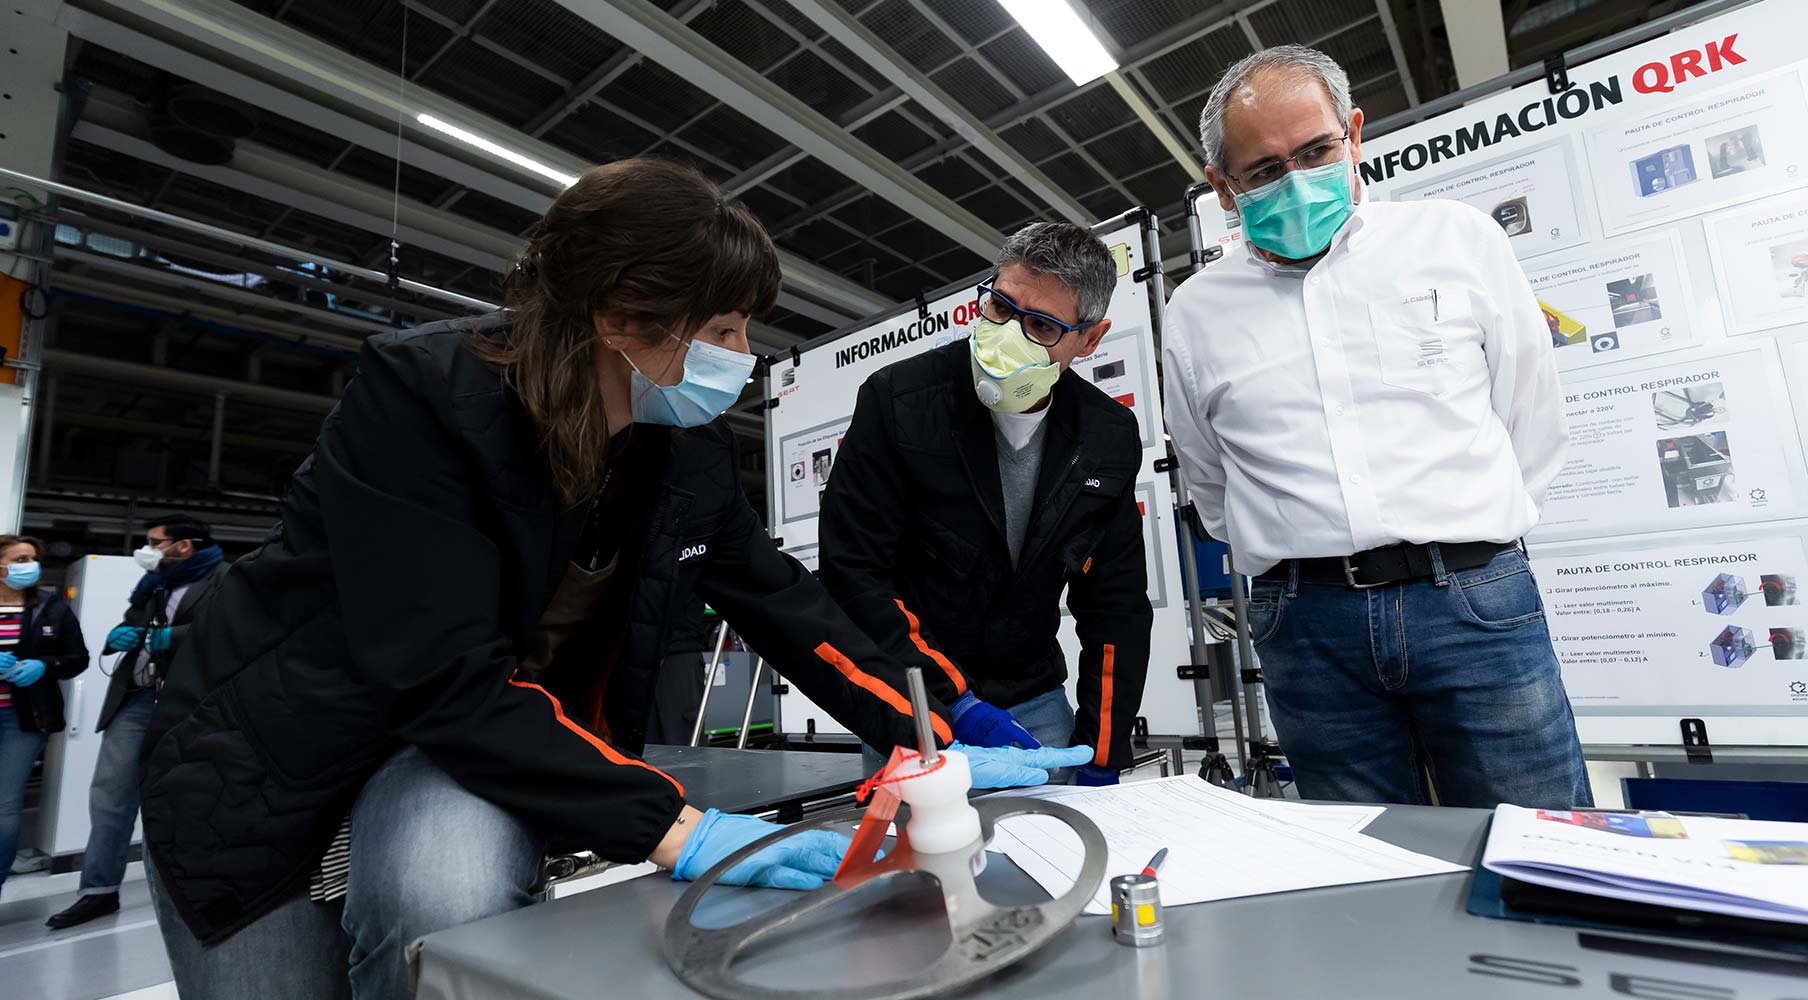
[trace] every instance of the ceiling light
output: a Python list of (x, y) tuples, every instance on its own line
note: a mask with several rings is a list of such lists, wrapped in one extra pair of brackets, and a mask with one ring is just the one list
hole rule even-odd
[(1118, 63), (1092, 28), (1090, 14), (1083, 16), (1073, 8), (1072, 0), (1000, 0), (1001, 4), (1042, 48), (1056, 64), (1070, 76), (1076, 85), (1084, 85), (1118, 68)]
[(419, 123), (481, 150), (491, 155), (558, 183), (562, 187), (570, 187), (578, 178), (514, 151), (467, 130), (426, 113), (416, 116)]

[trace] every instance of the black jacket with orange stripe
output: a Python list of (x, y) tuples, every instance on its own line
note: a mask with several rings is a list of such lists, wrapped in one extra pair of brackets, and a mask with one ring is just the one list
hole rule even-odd
[(467, 349), (468, 336), (495, 334), (504, 320), (495, 315), (373, 337), (364, 348), (359, 371), (291, 483), (278, 524), (260, 547), (234, 564), (201, 608), (173, 666), (145, 740), (142, 798), (146, 845), (184, 922), (205, 943), (222, 939), (301, 889), (367, 777), (401, 746), (414, 744), (463, 785), (555, 837), (620, 861), (644, 860), (677, 816), (684, 794), (676, 781), (638, 760), (657, 670), (675, 612), (704, 597), (802, 690), (873, 745), (914, 742), (901, 666), (861, 633), (808, 572), (774, 547), (742, 492), (732, 435), (716, 425), (684, 432), (642, 426), (632, 432), (668, 436), (669, 453), (635, 524), (625, 524), (614, 607), (566, 642), (538, 685), (517, 674), (516, 652), (530, 646), (589, 515), (589, 504), (561, 510), (530, 424), (513, 393)]
[(1055, 385), (1046, 422), (1039, 480), (1019, 563), (1014, 570), (1006, 541), (994, 422), (974, 393), (966, 340), (881, 369), (863, 384), (821, 503), (820, 560), (822, 580), (863, 629), (908, 665), (923, 667), (933, 694), (946, 705), (970, 685), (977, 697), (1005, 708), (1063, 686), (1067, 664), (1057, 638), (1063, 589), (1082, 645), (1074, 744), (1097, 747), (1096, 763), (1129, 766), (1131, 732), (1146, 674), (1152, 613), (1148, 598), (1142, 521), (1136, 498), (1143, 444), (1132, 412), (1069, 369)]

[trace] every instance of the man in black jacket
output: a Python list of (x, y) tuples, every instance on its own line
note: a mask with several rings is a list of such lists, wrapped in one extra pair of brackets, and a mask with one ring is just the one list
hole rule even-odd
[(109, 633), (105, 650), (118, 654), (96, 728), (104, 735), (89, 792), (90, 832), (83, 857), (77, 901), (45, 922), (54, 930), (70, 927), (119, 910), (118, 889), (123, 879), (139, 804), (138, 763), (146, 729), (155, 706), (158, 686), (188, 630), (194, 611), (227, 567), (220, 547), (212, 541), (210, 525), (190, 515), (176, 515), (151, 521), (144, 546), (133, 554), (145, 573), (132, 592), (123, 621)]
[[(972, 745), (1087, 745), (1097, 752), (1078, 780), (1106, 783), (1131, 762), (1130, 733), (1145, 679), (1152, 612), (1148, 601), (1142, 523), (1135, 492), (1143, 449), (1132, 412), (1068, 369), (1076, 358), (1090, 356), (1111, 326), (1107, 311), (1117, 281), (1115, 262), (1102, 242), (1081, 226), (1038, 222), (1006, 240), (991, 280), (979, 286), (980, 319), (971, 338), (885, 368), (864, 383), (822, 500), (820, 536), (822, 580), (860, 626), (903, 662), (922, 667), (936, 697), (953, 708), (955, 738)], [(1065, 699), (1066, 662), (1057, 638), (1064, 587), (1081, 642), (1078, 713)]]

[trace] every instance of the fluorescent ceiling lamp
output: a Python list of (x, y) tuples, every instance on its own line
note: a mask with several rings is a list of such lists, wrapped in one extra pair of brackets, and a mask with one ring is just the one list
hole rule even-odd
[(419, 123), (531, 172), (556, 182), (562, 187), (568, 187), (575, 183), (578, 177), (563, 172), (498, 144), (488, 139), (426, 113), (416, 116)]
[(1084, 17), (1073, 8), (1072, 0), (1000, 0), (1001, 4), (1043, 49), (1057, 65), (1069, 75), (1076, 85), (1084, 85), (1118, 68), (1118, 64), (1089, 25), (1090, 16)]

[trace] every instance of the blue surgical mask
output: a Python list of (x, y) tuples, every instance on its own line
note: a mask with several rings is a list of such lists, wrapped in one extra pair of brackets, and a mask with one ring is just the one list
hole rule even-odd
[(6, 568), (5, 578), (7, 586), (15, 590), (26, 590), (33, 587), (38, 583), (41, 573), (40, 563), (34, 562), (8, 564)]
[(1304, 260), (1324, 252), (1354, 210), (1351, 186), (1351, 163), (1346, 160), (1315, 168), (1287, 171), (1282, 177), (1259, 188), (1233, 195), (1242, 220), (1245, 238), (1255, 246), (1287, 259)]
[(629, 358), (631, 369), (632, 416), (635, 422), (684, 428), (698, 427), (715, 420), (739, 399), (756, 362), (754, 356), (693, 339), (685, 355), (683, 377), (676, 385), (662, 386), (647, 378)]

